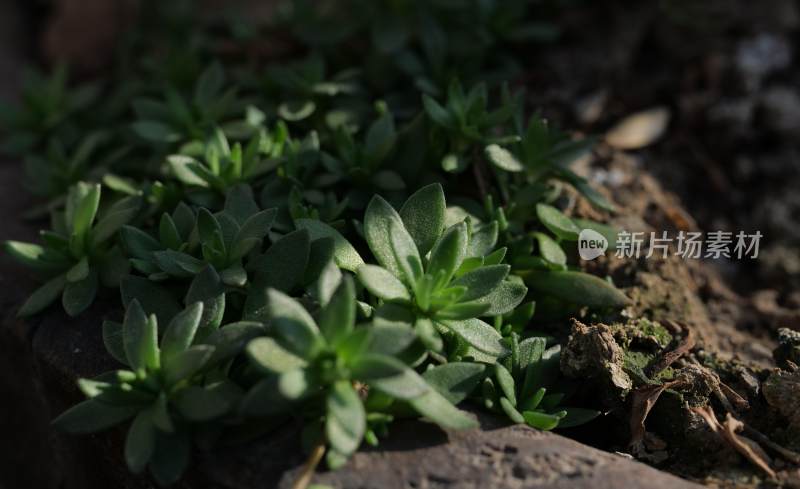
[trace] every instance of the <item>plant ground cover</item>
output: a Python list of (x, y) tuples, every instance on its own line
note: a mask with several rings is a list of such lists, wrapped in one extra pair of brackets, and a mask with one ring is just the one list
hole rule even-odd
[[(211, 242), (211, 246), (207, 247), (211, 249), (207, 257), (206, 253), (205, 255), (205, 250), (203, 250), (202, 256), (198, 255), (193, 257), (193, 258), (206, 260), (217, 268), (221, 269), (219, 274), (220, 278), (219, 280), (223, 282), (227, 287), (242, 287), (242, 279), (241, 281), (242, 276), (241, 272), (238, 272), (238, 268), (235, 262), (236, 258), (233, 258), (233, 261), (231, 261), (230, 256), (227, 255), (227, 253), (217, 253), (214, 255), (211, 254), (211, 252), (218, 251), (222, 249), (221, 247), (213, 248), (214, 243), (213, 242), (213, 238), (207, 242)], [(148, 277), (158, 280), (159, 279), (163, 280), (162, 285), (165, 281), (168, 285), (172, 285), (171, 281), (175, 281), (180, 282), (181, 279), (187, 280), (193, 273), (184, 269), (180, 267), (176, 268), (168, 266), (169, 270), (165, 270), (160, 264), (158, 259), (153, 258), (153, 263), (150, 263), (150, 265), (156, 264), (154, 265), (159, 268), (155, 273), (151, 273), (153, 269), (142, 270), (139, 268), (137, 268), (137, 273), (147, 274)], [(498, 143), (484, 144), (489, 141), (481, 142), (480, 145), (486, 150), (488, 155), (494, 155), (494, 157), (490, 157), (492, 161), (496, 160), (500, 161), (501, 169), (505, 164), (505, 170), (511, 169), (513, 172), (514, 166), (513, 159), (508, 159), (502, 152), (497, 150), (496, 146), (492, 146), (492, 144), (496, 144)], [(364, 229), (364, 235), (366, 236), (366, 240), (360, 242), (360, 244), (358, 239), (362, 236), (359, 232), (359, 226), (354, 226), (354, 228), (358, 234), (348, 235), (348, 239), (352, 236), (358, 236), (358, 238), (352, 238), (349, 241), (355, 242), (355, 246), (359, 248), (358, 249), (359, 256), (365, 256), (369, 257), (370, 255), (367, 250), (371, 249), (373, 247), (372, 243), (369, 243), (369, 235)], [(550, 232), (554, 233), (555, 237), (561, 237), (558, 233), (568, 233), (569, 231), (565, 229), (569, 226), (565, 226), (563, 221), (557, 217), (555, 220), (550, 220), (549, 227), (545, 218), (541, 224), (543, 226), (539, 229), (546, 232)], [(499, 396), (493, 399), (495, 403), (503, 404), (501, 399), (506, 399), (506, 404), (510, 403), (513, 398), (516, 394), (514, 388), (509, 389), (507, 387), (501, 391), (503, 392), (501, 393), (506, 394), (502, 397)], [(505, 376), (499, 368), (495, 367), (495, 371), (492, 377), (487, 376), (490, 380), (493, 385), (498, 384), (502, 390), (504, 382), (508, 386), (508, 382), (500, 380), (501, 378)], [(210, 179), (211, 180), (202, 179), (210, 185), (205, 186), (201, 185), (199, 187), (207, 188), (212, 187), (218, 190), (224, 188), (227, 184), (223, 179), (220, 183), (216, 180)], [(458, 159), (454, 160), (452, 158), (448, 158), (446, 163), (444, 162), (445, 158), (442, 158), (443, 166), (446, 169), (458, 169), (459, 164)], [(527, 223), (525, 227), (531, 226), (532, 222), (534, 226), (536, 222), (536, 218), (541, 218), (541, 214), (547, 215), (546, 211), (539, 213), (537, 211), (536, 216), (532, 221), (528, 221), (529, 217), (527, 216), (518, 217), (517, 219), (521, 220), (523, 223)], [(376, 295), (376, 297), (381, 297), (381, 300), (385, 300), (385, 301), (390, 303), (394, 301), (402, 302), (403, 300), (407, 300), (402, 297), (398, 297), (393, 295), (382, 297), (380, 295)], [(511, 335), (509, 333), (515, 332), (513, 323), (509, 322), (508, 324), (512, 326), (508, 331), (503, 331), (503, 324), (499, 325), (499, 330), (501, 334), (505, 333), (506, 337)], [(79, 266), (78, 271), (82, 273), (77, 275), (80, 275), (84, 272), (82, 270), (83, 266), (82, 264), (83, 257), (76, 257), (76, 262), (70, 270), (71, 271), (75, 266)], [(402, 198), (397, 198), (396, 196), (395, 201), (397, 205), (397, 211), (399, 211), (401, 216), (401, 221), (403, 216), (402, 210), (402, 206), (399, 204), (402, 202)], [(460, 363), (452, 360), (458, 360), (459, 356), (451, 357), (448, 352), (448, 357), (446, 358), (447, 362), (445, 365), (449, 364)], [(387, 267), (381, 260), (380, 256), (380, 252), (375, 253), (373, 248), (373, 250), (374, 255), (379, 264), (383, 265), (385, 269), (389, 269), (392, 267)], [(296, 227), (299, 220), (306, 219), (311, 219), (315, 222), (317, 221), (314, 218), (304, 217), (297, 218), (296, 216), (292, 216), (293, 221)], [(279, 231), (274, 243), (272, 244), (277, 244), (278, 240), (277, 238), (284, 236), (288, 236), (292, 233), (284, 233)], [(548, 256), (552, 259), (552, 263), (557, 263), (561, 261), (560, 257), (555, 257), (557, 256), (552, 254)], [(430, 107), (433, 107), (432, 111), (436, 111), (436, 107), (433, 103), (429, 102), (424, 102), (422, 103)], [(210, 163), (208, 159), (204, 160), (206, 161), (198, 160), (200, 164), (208, 163), (209, 167), (213, 168), (214, 164)], [(254, 286), (247, 283), (253, 279), (253, 275), (249, 275), (251, 276), (246, 277), (247, 279), (245, 287), (249, 287)], [(203, 199), (203, 192), (186, 192), (189, 193), (194, 193), (193, 197), (201, 196), (199, 197)], [(542, 245), (542, 241), (538, 238), (536, 245), (542, 249), (546, 248), (546, 244), (545, 246)], [(270, 252), (271, 248), (267, 248), (265, 244), (263, 250), (265, 256)], [(92, 271), (91, 267), (89, 267), (89, 271), (87, 277), (92, 275), (94, 272), (100, 274), (99, 268), (97, 272)], [(185, 296), (181, 293), (177, 293), (178, 297), (177, 300), (184, 300)], [(217, 196), (218, 201), (217, 205), (224, 209), (228, 207), (223, 204), (220, 204), (219, 201), (220, 197)], [(508, 412), (510, 416), (514, 419), (514, 411), (509, 409), (505, 410)], [(476, 195), (480, 195), (480, 188), (474, 188), (473, 191)], [(476, 187), (479, 187), (481, 179), (476, 179), (476, 181), (473, 185)], [(355, 219), (361, 220), (357, 212), (353, 212), (349, 215), (355, 215)], [(419, 307), (419, 303), (416, 299), (416, 291), (414, 297), (415, 298), (414, 305), (415, 307)], [(366, 268), (362, 273), (358, 274), (358, 269), (356, 269), (357, 275), (366, 276)], [(190, 205), (198, 205), (204, 208), (205, 204), (198, 204), (192, 201)], [(226, 270), (232, 270), (226, 275), (222, 278), (223, 274), (221, 272)], [(66, 300), (65, 302), (65, 306), (68, 304), (74, 304), (74, 301)], [(513, 364), (511, 370), (505, 366), (502, 367), (513, 374)], [(169, 246), (165, 246), (163, 251), (173, 250)], [(503, 219), (497, 219), (498, 227), (501, 225)], [(192, 182), (188, 182), (184, 180), (181, 182), (187, 185), (191, 185)], [(364, 283), (367, 287), (367, 291), (371, 292), (367, 283), (368, 279)], [(67, 297), (71, 297), (75, 295), (75, 292), (71, 292)], [(158, 274), (166, 274), (168, 277), (159, 277)], [(395, 289), (395, 291), (402, 295), (401, 289)], [(274, 278), (270, 279), (271, 278), (264, 279), (262, 276), (262, 280), (268, 281), (269, 280), (275, 280)], [(468, 358), (476, 359), (474, 355), (473, 356), (467, 355), (467, 359)], [(448, 201), (451, 197), (450, 190), (448, 190)], [(416, 327), (417, 320), (413, 322), (415, 329), (420, 329)], [(230, 243), (236, 243), (236, 238), (234, 237)], [(142, 268), (146, 268), (147, 265), (139, 263)], [(410, 195), (412, 191), (408, 190), (410, 191), (405, 192), (405, 195)], [(419, 243), (415, 239), (415, 246), (419, 247)], [(445, 129), (448, 129), (446, 124), (440, 126)], [(158, 238), (161, 239), (160, 229), (160, 224), (159, 229)], [(458, 98), (456, 89), (452, 92), (457, 94), (454, 98)], [(464, 187), (456, 187), (456, 192), (457, 194), (459, 189)], [(361, 224), (366, 225), (366, 217)], [(242, 221), (242, 225), (239, 229), (241, 230), (244, 226), (244, 221)], [(312, 292), (308, 292), (309, 296), (313, 298)], [(197, 226), (199, 230), (199, 216), (197, 217), (198, 221)], [(482, 345), (484, 350), (487, 349), (487, 345)], [(489, 211), (484, 210), (483, 212), (490, 215)], [(527, 266), (530, 264), (524, 264), (519, 266), (523, 267)], [(403, 222), (404, 227), (408, 225), (407, 222)], [(239, 306), (240, 307), (246, 307), (246, 303)], [(276, 313), (275, 317), (271, 317), (272, 320), (276, 319), (277, 315)], [(492, 397), (485, 397), (484, 400), (488, 400)], [(177, 219), (171, 217), (173, 221), (177, 222)], [(191, 285), (187, 284), (184, 286), (191, 288)], [(181, 248), (181, 244), (178, 244), (177, 247), (179, 249)], [(527, 271), (527, 269), (523, 268), (517, 268), (522, 270)], [(321, 304), (318, 299), (314, 299), (317, 301), (317, 304)], [(485, 312), (475, 313), (475, 314), (479, 315), (484, 313)], [(364, 244), (364, 241), (370, 244), (368, 246)], [(306, 284), (302, 284), (295, 287), (301, 287)], [(433, 120), (433, 116), (432, 115), (431, 119), (434, 123), (437, 121)], [(272, 236), (270, 236), (269, 239), (270, 243), (272, 240)], [(176, 310), (174, 307), (170, 306), (173, 311)], [(436, 341), (429, 338), (428, 337), (428, 341)], [(86, 192), (87, 195), (91, 195), (91, 192)], [(392, 221), (392, 218), (388, 218), (387, 221)], [(437, 349), (430, 350), (435, 353)], [(252, 206), (248, 206), (252, 211), (253, 207)], [(521, 255), (524, 256), (527, 254), (523, 252)], [(424, 338), (420, 335), (419, 338), (421, 340)], [(492, 363), (490, 362), (482, 361), (484, 362), (479, 363)], [(241, 176), (246, 173), (242, 173), (238, 175)], [(414, 282), (416, 286), (420, 283)], [(106, 189), (104, 187), (103, 192), (106, 192)], [(522, 157), (522, 159), (527, 159), (527, 157)], [(212, 264), (212, 260), (217, 260)], [(196, 273), (197, 269), (192, 269)], [(509, 165), (508, 161), (511, 161), (510, 166)], [(298, 239), (302, 241), (302, 238), (296, 238)], [(556, 248), (550, 248), (551, 251)], [(172, 255), (170, 252), (166, 255)], [(196, 266), (198, 265), (194, 262), (192, 262)], [(165, 227), (169, 227), (168, 223)], [(227, 248), (223, 251), (227, 252)], [(513, 272), (513, 264), (512, 266), (512, 274)], [(250, 272), (250, 270), (246, 270), (246, 272)], [(524, 271), (521, 275), (525, 275)], [(150, 277), (152, 275), (157, 275), (153, 277)], [(226, 292), (226, 294), (226, 300), (228, 297)], [(533, 293), (531, 293), (531, 297), (533, 297)], [(188, 302), (188, 298), (184, 302)], [(445, 342), (447, 339), (445, 334), (445, 336)], [(320, 220), (325, 222), (325, 219)], [(190, 258), (193, 255), (189, 254)], [(426, 257), (421, 257), (422, 260)], [(268, 260), (265, 257), (264, 261)], [(213, 209), (215, 207), (208, 207)], [(541, 207), (545, 210), (547, 208)], [(165, 243), (161, 240), (163, 245)], [(257, 279), (256, 281), (252, 283), (257, 283)], [(537, 302), (539, 302), (538, 297), (537, 298)], [(481, 125), (478, 123), (478, 127)], [(446, 155), (449, 157), (449, 153)], [(446, 184), (446, 178), (444, 182)], [(451, 188), (446, 186), (445, 188)], [(508, 209), (504, 209), (504, 213), (505, 211)], [(246, 214), (242, 214), (243, 217)], [(569, 234), (565, 234), (566, 237)], [(201, 243), (204, 245), (207, 243)], [(539, 248), (533, 248), (538, 250)], [(87, 259), (87, 262), (91, 261)], [(185, 261), (191, 261), (190, 259)], [(491, 260), (489, 266), (491, 266)], [(550, 272), (548, 269), (548, 275)], [(226, 326), (221, 329), (225, 329)], [(458, 356), (458, 353), (454, 354)], [(404, 274), (405, 272), (400, 271)], [(418, 335), (421, 333), (417, 332)], [(422, 100), (427, 100), (426, 98)], [(489, 220), (491, 223), (491, 218)], [(223, 232), (219, 234), (224, 234)], [(512, 263), (511, 261), (507, 263)], [(191, 266), (190, 264), (186, 266)], [(233, 307), (238, 307), (234, 305)], [(470, 346), (475, 346), (474, 344)], [(213, 158), (210, 159), (213, 161)], [(446, 308), (441, 309), (445, 310)], [(196, 183), (195, 179), (194, 183)], [(487, 203), (487, 207), (489, 206)], [(350, 255), (351, 257), (354, 255)], [(245, 269), (248, 267), (244, 267)], [(427, 271), (427, 267), (425, 270)], [(512, 408), (515, 406), (511, 406)], [(485, 265), (485, 258), (484, 263)], [(355, 133), (358, 134), (358, 132)], [(516, 158), (519, 159), (519, 157)], [(222, 225), (219, 226), (222, 227)], [(389, 282), (388, 281), (383, 282)], [(80, 306), (80, 300), (79, 303)], [(519, 327), (516, 328), (519, 329)]]

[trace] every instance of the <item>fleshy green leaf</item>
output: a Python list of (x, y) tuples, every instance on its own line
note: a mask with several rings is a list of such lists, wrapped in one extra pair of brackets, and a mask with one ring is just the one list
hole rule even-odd
[(318, 301), (322, 307), (326, 306), (341, 282), (343, 275), (335, 263), (330, 262), (324, 267), (312, 289), (312, 293)]
[(408, 259), (415, 260), (417, 264), (422, 262), (413, 240), (404, 226), (400, 216), (394, 208), (380, 196), (376, 195), (371, 200), (365, 213), (364, 222), (364, 234), (370, 249), (380, 265), (390, 271), (393, 275), (406, 281), (410, 280), (408, 272), (409, 266)]
[(269, 373), (281, 373), (296, 369), (305, 367), (307, 363), (304, 359), (287, 350), (272, 338), (268, 337), (255, 338), (247, 344), (246, 351), (249, 358), (259, 368)]
[(532, 271), (526, 277), (526, 283), (535, 290), (549, 294), (568, 302), (594, 307), (623, 307), (631, 303), (630, 299), (618, 289), (606, 281), (592, 275), (580, 272), (570, 271)]
[(136, 134), (143, 139), (151, 142), (164, 143), (175, 142), (180, 139), (180, 135), (167, 125), (156, 121), (137, 121), (130, 126)]
[(161, 357), (162, 363), (165, 363), (171, 358), (178, 353), (186, 350), (192, 343), (198, 328), (203, 312), (203, 302), (195, 302), (187, 307), (186, 309), (174, 317), (165, 330), (161, 342)]
[(280, 238), (262, 255), (253, 260), (249, 268), (256, 273), (255, 285), (260, 288), (271, 287), (286, 292), (299, 285), (303, 281), (310, 250), (309, 232), (303, 229), (292, 232)]
[(141, 207), (142, 198), (138, 196), (131, 196), (122, 199), (112, 205), (112, 207), (101, 217), (92, 231), (92, 243), (96, 246), (108, 240), (123, 226), (132, 220), (138, 213)]
[(436, 312), (434, 316), (436, 320), (461, 320), (473, 318), (483, 315), (490, 308), (489, 304), (486, 304), (474, 302), (466, 302), (464, 303), (460, 303), (452, 304)]
[(64, 311), (71, 316), (74, 317), (86, 310), (92, 304), (97, 293), (97, 271), (92, 269), (83, 279), (77, 282), (70, 282), (69, 279), (64, 287), (64, 292), (61, 297), (61, 302), (64, 307)]
[(242, 224), (233, 241), (234, 245), (230, 253), (230, 258), (234, 260), (238, 259), (246, 255), (269, 231), (275, 219), (276, 213), (276, 209), (267, 209), (251, 216)]
[(157, 327), (155, 316), (148, 318), (137, 300), (134, 300), (128, 305), (123, 323), (124, 346), (129, 365), (136, 371), (143, 371), (148, 368), (156, 370), (159, 366)]
[(241, 389), (231, 382), (223, 381), (205, 387), (191, 386), (182, 390), (176, 400), (177, 407), (181, 414), (187, 419), (194, 422), (205, 422), (222, 417), (232, 409), (242, 396)]
[(118, 424), (130, 418), (141, 408), (132, 405), (118, 406), (112, 405), (93, 399), (89, 399), (74, 406), (60, 415), (52, 422), (53, 426), (62, 431), (74, 434), (85, 434), (98, 432)]
[(308, 263), (305, 270), (303, 280), (303, 285), (307, 285), (316, 281), (321, 275), (324, 268), (329, 264), (335, 264), (334, 258), (335, 250), (334, 240), (330, 236), (312, 241), (309, 253)]
[(317, 220), (309, 219), (298, 219), (294, 221), (298, 229), (307, 229), (312, 241), (325, 237), (331, 237), (334, 241), (334, 259), (339, 267), (355, 272), (364, 261), (349, 241), (343, 237), (341, 233), (326, 223)]
[(504, 396), (499, 398), (500, 408), (504, 411), (511, 421), (515, 423), (520, 424), (525, 422), (524, 416), (519, 412), (515, 406), (515, 404), (506, 397)]
[(205, 367), (214, 354), (214, 347), (209, 345), (195, 345), (183, 351), (175, 353), (164, 366), (164, 382), (170, 388), (180, 381), (189, 378)]
[(537, 232), (533, 234), (538, 243), (540, 255), (546, 260), (557, 265), (566, 265), (567, 257), (560, 245), (546, 234)]
[(384, 159), (394, 146), (397, 138), (393, 116), (390, 112), (386, 111), (383, 115), (374, 122), (369, 128), (366, 135), (364, 146), (364, 153), (368, 161), (373, 164), (379, 162)]
[(370, 265), (366, 264), (359, 267), (357, 271), (357, 276), (359, 280), (367, 289), (370, 293), (379, 298), (388, 301), (407, 301), (411, 299), (410, 295), (405, 285), (386, 269), (375, 265)]
[(225, 310), (226, 303), (225, 286), (213, 266), (209, 265), (192, 280), (192, 281), (184, 299), (185, 304), (190, 304), (201, 301), (203, 305), (202, 314), (198, 327), (198, 337), (202, 338), (218, 328), (222, 322)]
[(478, 319), (474, 318), (460, 321), (441, 321), (442, 326), (455, 333), (463, 340), (474, 348), (493, 357), (500, 357), (505, 355), (508, 351), (506, 347), (503, 343), (501, 334), (494, 328), (488, 324)]
[(424, 394), (408, 401), (412, 407), (418, 412), (432, 421), (445, 428), (455, 429), (459, 430), (477, 428), (479, 425), (477, 421), (448, 402), (446, 398), (433, 389), (431, 389)]
[(589, 422), (596, 418), (601, 414), (599, 411), (580, 408), (566, 408), (567, 414), (559, 422), (557, 428), (568, 428), (578, 426)]
[(496, 220), (490, 223), (478, 225), (474, 227), (469, 238), (468, 249), (467, 256), (474, 257), (482, 257), (491, 253), (497, 243), (499, 232), (499, 226)]
[(135, 276), (128, 276), (123, 279), (120, 287), (123, 303), (127, 308), (134, 299), (138, 301), (143, 309), (147, 312), (155, 314), (159, 322), (166, 325), (182, 309), (169, 290), (144, 278)]
[(392, 221), (389, 223), (390, 239), (391, 248), (395, 256), (398, 266), (402, 273), (398, 278), (403, 279), (405, 283), (413, 287), (417, 282), (423, 273), (422, 264), (420, 256), (416, 245), (411, 237), (404, 228)]
[(150, 471), (157, 482), (162, 486), (166, 486), (175, 483), (180, 477), (189, 463), (191, 451), (191, 441), (187, 435), (180, 433), (171, 434), (159, 432), (157, 437), (155, 450), (151, 458), (149, 467)]
[(407, 231), (412, 237), (419, 251), (420, 256), (428, 253), (444, 230), (445, 213), (446, 207), (444, 192), (440, 184), (436, 183), (423, 187), (410, 196), (403, 205), (399, 213)]
[(374, 312), (372, 328), (373, 333), (369, 347), (369, 352), (387, 355), (394, 355), (399, 353), (409, 346), (417, 337), (413, 328), (414, 316), (412, 312), (404, 307), (393, 304), (385, 304)]
[(138, 474), (144, 470), (155, 449), (155, 429), (153, 425), (151, 411), (148, 409), (140, 412), (133, 421), (128, 431), (125, 444), (125, 458), (127, 465), (131, 472)]
[(561, 239), (571, 241), (576, 241), (580, 232), (578, 226), (568, 217), (555, 208), (546, 204), (538, 203), (536, 207), (537, 216), (543, 225)]
[(274, 289), (268, 289), (268, 297), (270, 314), (273, 319), (273, 324), (276, 333), (284, 345), (294, 353), (302, 357), (307, 357), (315, 352), (321, 345), (322, 339), (318, 328), (313, 319), (305, 309), (295, 300), (281, 292)]
[(551, 430), (557, 427), (561, 418), (558, 416), (535, 411), (524, 411), (522, 414), (525, 421), (529, 426), (542, 430), (547, 431)]
[(319, 317), (319, 326), (321, 331), (329, 343), (334, 344), (346, 337), (354, 328), (356, 316), (356, 305), (355, 288), (351, 277), (347, 276), (342, 279), (336, 291), (328, 303), (322, 310)]
[(516, 281), (506, 280), (502, 282), (488, 294), (473, 301), (471, 303), (488, 304), (490, 308), (482, 313), (485, 316), (492, 316), (505, 314), (510, 312), (516, 308), (525, 298), (527, 293), (527, 287), (523, 284)]
[(148, 259), (151, 253), (162, 249), (161, 243), (153, 237), (137, 228), (129, 226), (122, 226), (119, 235), (125, 249), (132, 257), (143, 259)]
[(495, 376), (503, 394), (514, 407), (517, 404), (514, 379), (509, 371), (500, 363), (496, 363), (494, 366), (494, 372)]
[(263, 324), (257, 322), (241, 321), (235, 323), (227, 324), (222, 328), (215, 331), (210, 335), (204, 339), (204, 343), (215, 347), (214, 354), (209, 362), (212, 365), (230, 358), (236, 355), (247, 345), (249, 341), (264, 334), (266, 329)]
[(65, 275), (60, 275), (50, 280), (40, 287), (27, 299), (18, 312), (18, 316), (25, 317), (36, 314), (44, 309), (55, 301), (62, 293), (66, 284), (66, 279)]
[(425, 347), (433, 351), (438, 352), (442, 350), (443, 346), (443, 341), (434, 323), (428, 318), (417, 318), (414, 324), (414, 329), (421, 342), (425, 345)]
[(486, 368), (483, 364), (468, 362), (452, 362), (436, 366), (425, 371), (422, 375), (426, 382), (438, 392), (449, 402), (455, 405), (467, 398), (474, 390), (484, 378)]
[(101, 192), (101, 188), (99, 184), (95, 184), (88, 187), (88, 190), (78, 203), (74, 210), (71, 225), (72, 234), (75, 236), (82, 236), (88, 231), (97, 213), (99, 205)]
[(518, 365), (520, 370), (523, 371), (531, 364), (540, 361), (545, 350), (546, 346), (546, 339), (542, 337), (532, 337), (526, 339), (519, 343), (519, 350)]
[(195, 86), (194, 97), (195, 103), (199, 106), (204, 106), (213, 102), (213, 100), (222, 89), (225, 81), (224, 71), (220, 62), (214, 62), (201, 74)]
[(298, 368), (284, 372), (279, 375), (278, 388), (279, 392), (287, 399), (293, 401), (299, 400), (307, 396), (313, 388), (313, 384), (307, 369)]
[(418, 374), (401, 362), (391, 357), (377, 354), (364, 354), (353, 368), (353, 377), (358, 379), (395, 398), (409, 400), (420, 396), (431, 389)]
[(467, 291), (459, 300), (463, 302), (477, 299), (481, 297), (485, 296), (495, 290), (508, 274), (511, 266), (501, 264), (482, 267), (467, 273), (463, 275), (451, 283), (452, 286), (463, 286), (467, 287)]
[(325, 427), (326, 436), (333, 449), (345, 455), (355, 452), (360, 444), (366, 429), (366, 414), (362, 403), (357, 393), (350, 383), (346, 381), (338, 381), (332, 387), (327, 397), (327, 413)]
[(496, 144), (493, 144), (486, 146), (485, 151), (487, 158), (497, 167), (502, 170), (510, 172), (521, 172), (525, 170), (524, 165), (508, 150)]
[(428, 274), (443, 273), (446, 279), (444, 283), (448, 282), (460, 265), (466, 255), (468, 238), (466, 224), (462, 222), (448, 228), (433, 247), (427, 270)]
[(45, 271), (55, 270), (53, 271), (63, 270), (65, 262), (64, 257), (59, 254), (55, 254), (51, 251), (39, 245), (15, 241), (6, 241), (4, 244), (4, 250), (16, 260), (28, 267)]
[(123, 324), (111, 321), (104, 321), (102, 327), (103, 342), (106, 349), (116, 360), (125, 365), (128, 365), (128, 360), (125, 350), (124, 341)]

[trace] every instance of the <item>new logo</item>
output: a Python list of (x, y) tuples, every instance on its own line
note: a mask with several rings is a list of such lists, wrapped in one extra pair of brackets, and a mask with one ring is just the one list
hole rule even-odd
[(589, 229), (584, 229), (580, 231), (578, 241), (578, 248), (579, 256), (584, 260), (592, 260), (604, 254), (608, 247), (608, 242), (606, 238), (595, 230)]

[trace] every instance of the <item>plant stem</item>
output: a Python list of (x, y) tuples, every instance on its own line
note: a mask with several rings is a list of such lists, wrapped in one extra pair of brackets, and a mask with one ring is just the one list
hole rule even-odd
[(292, 486), (292, 489), (306, 489), (310, 483), (314, 473), (326, 450), (324, 441), (320, 441), (314, 448), (308, 458), (299, 476)]

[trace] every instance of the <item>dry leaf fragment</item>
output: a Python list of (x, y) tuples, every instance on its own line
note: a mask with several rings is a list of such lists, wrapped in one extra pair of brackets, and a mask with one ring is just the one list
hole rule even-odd
[(733, 448), (772, 478), (776, 478), (776, 474), (769, 464), (769, 458), (760, 446), (754, 441), (748, 438), (736, 434), (736, 431), (742, 429), (744, 425), (728, 413), (726, 420), (724, 425), (720, 423), (712, 409), (708, 406), (694, 407), (691, 410), (702, 417), (706, 422), (708, 426)]
[(647, 385), (640, 387), (633, 392), (633, 396), (630, 422), (631, 438), (629, 446), (634, 453), (640, 452), (645, 435), (645, 421), (649, 413), (664, 390), (680, 385), (684, 384), (684, 380), (679, 379), (659, 385)]
[(673, 334), (679, 334), (685, 331), (685, 335), (678, 345), (672, 350), (664, 352), (658, 359), (649, 366), (646, 372), (648, 376), (652, 377), (658, 374), (691, 350), (695, 346), (696, 342), (693, 332), (690, 328), (682, 326), (675, 322), (666, 320), (665, 325), (670, 329)]
[(613, 147), (626, 150), (643, 148), (657, 141), (665, 132), (670, 119), (670, 111), (668, 107), (659, 106), (628, 116), (618, 123), (606, 133), (606, 142)]

